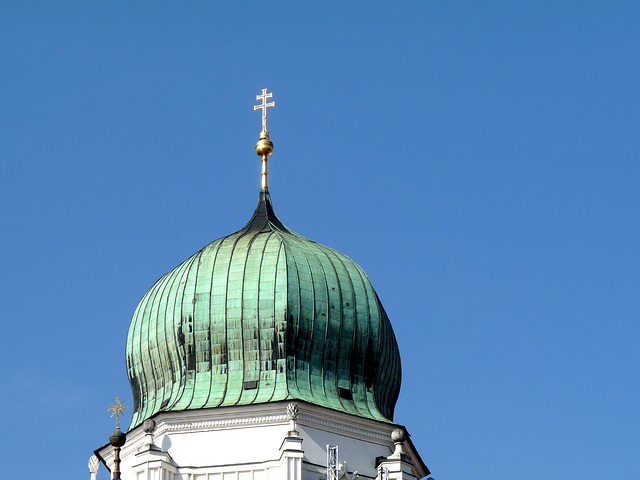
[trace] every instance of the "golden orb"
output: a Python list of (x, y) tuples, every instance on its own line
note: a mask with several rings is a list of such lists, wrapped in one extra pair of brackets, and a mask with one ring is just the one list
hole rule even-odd
[(256, 152), (258, 156), (262, 157), (266, 157), (270, 156), (273, 152), (273, 144), (268, 137), (264, 138), (261, 137), (259, 141), (257, 142), (256, 147)]

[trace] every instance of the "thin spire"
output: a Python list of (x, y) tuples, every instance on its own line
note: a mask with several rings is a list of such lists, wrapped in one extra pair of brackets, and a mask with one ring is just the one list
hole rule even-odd
[(259, 109), (262, 110), (262, 130), (260, 134), (260, 138), (256, 145), (256, 152), (262, 159), (262, 175), (261, 190), (268, 190), (267, 181), (267, 159), (273, 152), (273, 144), (270, 140), (267, 128), (267, 107), (275, 107), (275, 101), (267, 102), (268, 99), (273, 97), (273, 93), (267, 93), (267, 89), (262, 89), (262, 95), (257, 95), (255, 100), (262, 100), (261, 105), (254, 105), (254, 111)]
[(109, 442), (114, 448), (114, 466), (112, 480), (121, 480), (120, 471), (120, 449), (126, 442), (126, 436), (120, 429), (120, 416), (129, 408), (122, 403), (120, 397), (116, 397), (116, 405), (112, 404), (108, 411), (112, 413), (110, 417), (116, 416), (116, 430), (109, 436)]

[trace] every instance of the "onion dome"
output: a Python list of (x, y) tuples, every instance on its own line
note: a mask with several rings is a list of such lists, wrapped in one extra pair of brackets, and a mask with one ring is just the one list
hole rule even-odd
[(127, 368), (135, 405), (130, 429), (159, 412), (255, 404), (295, 399), (379, 421), (391, 421), (400, 386), (401, 370), (398, 347), (390, 322), (370, 281), (361, 268), (347, 256), (300, 236), (284, 226), (274, 213), (268, 189), (262, 188), (254, 216), (241, 230), (211, 243), (156, 282), (141, 300), (135, 311), (129, 328), (126, 349)]

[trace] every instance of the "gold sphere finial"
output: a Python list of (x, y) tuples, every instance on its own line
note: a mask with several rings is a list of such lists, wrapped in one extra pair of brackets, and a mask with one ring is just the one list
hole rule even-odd
[(273, 143), (269, 139), (268, 133), (265, 135), (261, 135), (259, 140), (256, 145), (256, 152), (260, 157), (269, 156), (273, 153)]
[(254, 106), (254, 111), (259, 109), (262, 110), (262, 130), (260, 134), (260, 138), (256, 145), (256, 154), (262, 158), (262, 189), (267, 190), (267, 159), (273, 152), (273, 144), (270, 140), (267, 128), (267, 108), (276, 106), (274, 101), (267, 103), (267, 99), (271, 98), (274, 95), (271, 93), (267, 93), (267, 89), (262, 89), (262, 95), (257, 95), (255, 100), (262, 100), (262, 104)]

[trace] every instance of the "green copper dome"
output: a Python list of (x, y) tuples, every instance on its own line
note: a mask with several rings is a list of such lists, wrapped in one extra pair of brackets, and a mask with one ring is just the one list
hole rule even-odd
[(126, 350), (127, 367), (134, 398), (134, 411), (130, 429), (160, 411), (176, 411), (297, 399), (367, 418), (390, 422), (399, 391), (401, 374), (400, 356), (390, 322), (368, 278), (359, 266), (345, 255), (309, 240), (287, 229), (274, 214), (268, 191), (262, 190), (254, 216), (240, 231), (211, 243), (156, 282), (141, 300), (133, 315), (128, 334)]

